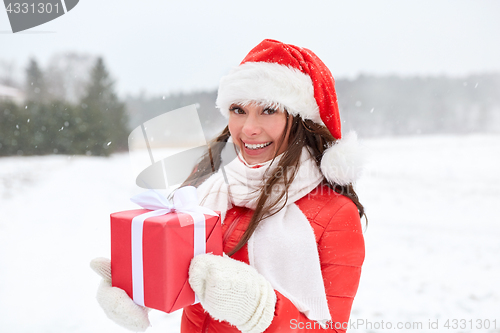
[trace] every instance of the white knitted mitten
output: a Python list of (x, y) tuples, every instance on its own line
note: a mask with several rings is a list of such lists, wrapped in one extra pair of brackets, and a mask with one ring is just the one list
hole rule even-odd
[(226, 321), (235, 326), (244, 333), (260, 333), (268, 328), (273, 319), (276, 301), (276, 296), (274, 290), (269, 282), (252, 267), (244, 263), (225, 256), (224, 257), (207, 254), (200, 254), (192, 259), (189, 271), (189, 283), (199, 298), (202, 306), (214, 319)]
[(103, 278), (98, 288), (96, 299), (108, 317), (116, 323), (132, 331), (139, 332), (144, 332), (150, 325), (148, 314), (149, 309), (137, 304), (128, 296), (124, 290), (112, 286), (111, 281), (111, 263), (109, 259), (103, 258), (94, 258), (90, 264), (91, 268)]

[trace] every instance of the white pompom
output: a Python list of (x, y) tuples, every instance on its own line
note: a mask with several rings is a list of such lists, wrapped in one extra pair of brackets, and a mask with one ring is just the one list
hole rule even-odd
[(326, 179), (331, 183), (335, 183), (339, 185), (347, 185), (356, 181), (362, 173), (364, 161), (364, 155), (357, 141), (357, 134), (354, 132), (349, 132), (346, 136), (327, 149), (323, 154), (321, 165), (321, 170)]

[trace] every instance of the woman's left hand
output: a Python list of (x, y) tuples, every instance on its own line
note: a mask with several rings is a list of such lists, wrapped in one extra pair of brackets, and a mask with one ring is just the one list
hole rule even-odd
[(192, 259), (189, 271), (189, 283), (199, 298), (202, 306), (214, 319), (226, 321), (235, 326), (241, 331), (247, 333), (259, 333), (265, 331), (269, 326), (273, 319), (276, 300), (276, 295), (270, 283), (252, 267), (242, 262), (226, 257), (217, 256), (210, 254), (201, 254)]

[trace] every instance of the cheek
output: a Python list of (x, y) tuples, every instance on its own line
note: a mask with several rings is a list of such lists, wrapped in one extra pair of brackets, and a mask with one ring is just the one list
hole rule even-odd
[[(283, 153), (288, 147), (291, 125), (292, 125), (292, 119), (289, 120), (288, 128), (284, 128), (286, 127), (286, 115), (279, 123), (275, 123), (275, 130), (273, 136), (273, 140), (274, 138), (275, 142), (280, 142), (283, 138), (283, 141), (279, 149), (276, 153), (279, 154)], [(283, 132), (286, 131), (284, 138), (283, 137)]]
[(279, 119), (274, 119), (274, 121), (268, 123), (267, 126), (267, 131), (273, 139), (273, 140), (277, 142), (281, 140), (284, 130), (285, 132), (286, 118), (277, 118)]
[(234, 140), (235, 144), (239, 145), (239, 141), (235, 139), (239, 136), (240, 130), (238, 127), (237, 122), (233, 121), (231, 121), (231, 117), (229, 118), (228, 127), (229, 131), (231, 135), (232, 138), (233, 136), (233, 142)]
[(235, 122), (231, 116), (230, 114), (228, 121), (228, 128), (232, 136), (236, 133), (234, 133), (235, 131)]

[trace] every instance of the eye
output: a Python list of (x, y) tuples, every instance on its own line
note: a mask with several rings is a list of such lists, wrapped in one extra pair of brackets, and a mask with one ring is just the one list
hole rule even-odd
[(229, 111), (235, 114), (244, 114), (245, 112), (244, 110), (239, 107), (235, 106), (229, 109)]
[(263, 114), (267, 114), (270, 115), (275, 114), (278, 110), (275, 109), (270, 107), (266, 107), (263, 111)]

